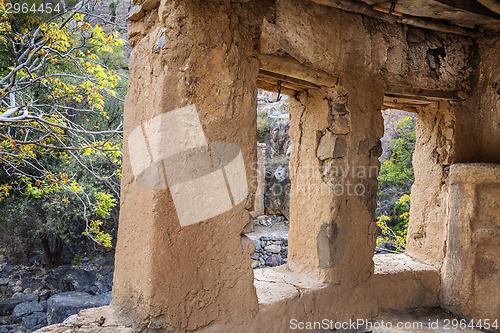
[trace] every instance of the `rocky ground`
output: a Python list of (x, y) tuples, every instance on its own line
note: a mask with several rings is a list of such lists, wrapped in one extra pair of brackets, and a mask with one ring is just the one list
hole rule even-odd
[(289, 222), (282, 216), (270, 216), (265, 215), (257, 217), (254, 221), (254, 232), (247, 234), (247, 235), (254, 243), (256, 249), (255, 253), (251, 256), (252, 261), (251, 262), (252, 268), (274, 267), (282, 265), (287, 263), (288, 245), (288, 236)]
[(39, 254), (31, 259), (31, 266), (9, 265), (4, 262), (0, 262), (0, 333), (7, 332), (31, 332), (44, 326), (56, 323), (60, 323), (70, 316), (77, 313), (82, 309), (107, 305), (111, 302), (111, 291), (113, 279), (113, 256), (94, 256), (91, 260), (88, 256), (79, 258), (77, 265), (63, 265), (51, 270), (44, 268), (41, 261), (44, 256)]

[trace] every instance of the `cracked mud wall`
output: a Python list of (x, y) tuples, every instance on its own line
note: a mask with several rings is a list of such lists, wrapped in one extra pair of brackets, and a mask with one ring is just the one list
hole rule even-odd
[(456, 162), (475, 162), (500, 163), (500, 72), (498, 69), (498, 54), (500, 54), (500, 37), (479, 39), (473, 54), (475, 58), (475, 65), (473, 73), (470, 80), (471, 90), (467, 92), (467, 98), (463, 104), (463, 111), (457, 113), (457, 155)]
[(416, 145), (413, 157), (413, 165), (415, 176), (415, 181), (412, 187), (411, 194), (410, 220), (407, 239), (406, 254), (416, 259), (432, 265), (439, 269), (443, 262), (446, 252), (448, 201), (448, 188), (447, 179), (450, 166), (454, 160), (455, 134), (455, 115), (460, 109), (456, 102), (439, 102), (418, 109), (416, 132)]
[(441, 298), (443, 307), (463, 316), (477, 320), (498, 320), (500, 316), (500, 259), (498, 255), (498, 249), (500, 245), (500, 217), (498, 213), (500, 209), (500, 165), (483, 163), (466, 163), (453, 165), (450, 170), (450, 188), (448, 225), (448, 248), (442, 272), (443, 283)]
[(446, 254), (442, 270), (443, 285), (441, 297), (443, 306), (448, 309), (468, 318), (494, 320), (500, 318), (500, 300), (497, 296), (500, 292), (500, 260), (498, 256), (500, 245), (500, 222), (499, 218), (500, 186), (500, 76), (498, 69), (498, 54), (500, 54), (500, 38), (484, 38), (477, 41), (477, 66), (471, 81), (472, 89), (469, 96), (456, 112), (455, 162), (460, 163), (453, 165), (450, 170), (449, 190), (447, 243)]
[[(352, 79), (351, 94), (356, 93), (359, 105), (353, 108), (356, 119), (339, 103), (331, 100), (329, 105), (317, 91), (299, 95), (299, 104), (293, 102), (291, 137), (295, 145), (291, 162), (296, 170), (291, 170), (292, 187), (298, 190), (291, 199), (290, 262), (304, 268), (318, 269), (334, 283), (339, 283), (341, 278), (331, 270), (345, 258), (354, 273), (345, 276), (361, 276), (350, 281), (363, 281), (369, 269), (373, 234), (373, 201), (362, 198), (354, 205), (355, 200), (348, 200), (349, 204), (341, 205), (342, 199), (331, 192), (339, 181), (344, 181), (343, 176), (330, 172), (347, 165), (351, 168), (359, 165), (365, 167), (378, 166), (378, 162), (370, 161), (377, 150), (376, 144), (382, 133), (378, 126), (381, 103), (367, 103), (374, 98), (382, 98), (386, 85), (401, 84), (417, 88), (470, 90), (471, 56), (474, 43), (468, 38), (400, 25), (392, 25), (358, 15), (319, 5), (292, 0), (280, 0), (275, 3), (275, 15), (263, 23), (260, 44), (260, 53), (292, 57), (310, 68), (323, 71), (344, 80), (348, 77)], [(415, 226), (412, 231), (416, 235), (409, 245), (411, 255), (440, 266), (444, 257), (445, 231), (441, 230), (446, 215), (444, 198), (446, 191), (442, 186), (445, 168), (453, 159), (454, 110), (447, 110), (457, 107), (444, 102), (422, 111), (421, 142), (428, 139), (429, 145), (423, 145), (417, 162), (420, 174), (425, 178), (415, 192), (416, 211)], [(419, 235), (427, 235), (427, 213), (438, 213), (442, 221), (429, 224), (431, 236), (423, 246)], [(323, 175), (309, 175), (302, 180), (296, 175), (304, 164), (320, 168)], [(370, 192), (376, 192), (376, 179), (365, 179), (362, 185)], [(370, 81), (366, 86), (363, 80), (370, 76)], [(300, 233), (307, 233), (309, 237), (299, 237)], [(328, 106), (336, 115), (328, 114)], [(335, 125), (327, 124), (335, 118)], [(346, 215), (338, 215), (342, 208)], [(314, 260), (312, 266), (306, 258)], [(362, 138), (360, 132), (365, 132), (366, 137)], [(327, 91), (336, 87), (324, 87)], [(300, 244), (294, 252), (294, 244)], [(352, 135), (360, 136), (353, 141)], [(359, 245), (358, 238), (364, 239)]]
[(192, 104), (196, 106), (207, 141), (222, 141), (235, 143), (241, 148), (249, 181), (254, 176), (251, 162), (256, 160), (256, 105), (258, 64), (254, 47), (257, 42), (257, 19), (260, 10), (241, 9), (241, 5), (225, 1), (211, 1), (200, 3), (196, 1), (163, 1), (147, 12), (145, 17), (131, 23), (129, 33), (130, 42), (134, 49), (131, 61), (131, 70), (125, 108), (124, 166), (122, 184), (122, 197), (112, 305), (138, 312), (138, 318), (149, 318), (151, 326), (194, 330), (216, 321), (228, 321), (257, 311), (257, 300), (253, 283), (253, 273), (250, 267), (251, 241), (240, 235), (250, 219), (246, 208), (251, 210), (254, 188), (250, 187), (249, 200), (214, 218), (181, 228), (178, 220), (170, 191), (143, 189), (134, 182), (128, 151), (127, 137), (134, 128), (158, 115)]
[(373, 222), (376, 202), (378, 159), (381, 152), (379, 140), (383, 133), (383, 119), (380, 110), (383, 95), (381, 81), (377, 88), (377, 77), (367, 76), (363, 72), (356, 75), (341, 77), (337, 86), (326, 90), (317, 90), (299, 95), (290, 105), (291, 123), (290, 134), (294, 147), (290, 161), (290, 170), (292, 185), (290, 197), (291, 219), (289, 238), (289, 265), (297, 268), (315, 273), (330, 283), (351, 286), (365, 282), (373, 272), (373, 264), (372, 260), (376, 237), (376, 227)]
[[(357, 286), (370, 300), (370, 290), (382, 285), (387, 277), (373, 279), (373, 254), (377, 229), (373, 222), (377, 184), (372, 167), (379, 168), (379, 140), (383, 133), (383, 121), (380, 110), (386, 85), (398, 84), (427, 89), (473, 90), (470, 99), (460, 105), (445, 102), (420, 110), (420, 143), (416, 172), (430, 181), (418, 183), (415, 188), (415, 211), (410, 234), (418, 236), (409, 241), (409, 254), (439, 267), (444, 261), (446, 232), (441, 219), (446, 217), (446, 167), (455, 160), (466, 161), (481, 159), (498, 162), (497, 140), (498, 80), (493, 71), (499, 42), (479, 44), (482, 64), (474, 74), (471, 70), (474, 45), (470, 39), (399, 25), (393, 25), (312, 3), (293, 0), (234, 2), (226, 1), (148, 1), (141, 4), (130, 26), (129, 39), (134, 48), (125, 111), (125, 146), (121, 212), (113, 300), (113, 306), (138, 311), (141, 318), (148, 317), (152, 326), (195, 330), (211, 324), (242, 320), (257, 312), (258, 308), (249, 259), (252, 246), (246, 237), (240, 236), (249, 221), (247, 209), (252, 210), (252, 187), (246, 203), (208, 221), (180, 228), (170, 190), (146, 190), (134, 184), (126, 137), (136, 126), (159, 115), (190, 104), (196, 104), (208, 140), (234, 142), (241, 147), (250, 186), (254, 176), (251, 167), (256, 160), (256, 97), (259, 54), (288, 56), (313, 69), (319, 69), (338, 78), (336, 85), (305, 91), (291, 99), (291, 136), (294, 143), (290, 171), (293, 185), (291, 193), (290, 266), (314, 273), (322, 279), (346, 288)], [(348, 183), (364, 185), (363, 195), (335, 194), (333, 190)], [(401, 284), (408, 287), (420, 282), (409, 272)], [(434, 304), (433, 290), (426, 293), (425, 305)], [(357, 175), (359, 165), (365, 168), (365, 175)], [(419, 299), (401, 305), (418, 306)], [(328, 305), (330, 294), (319, 296)], [(412, 287), (412, 294), (419, 295), (419, 289)], [(433, 289), (437, 282), (432, 274)], [(486, 129), (477, 135), (480, 126)]]
[(413, 186), (407, 252), (412, 257), (433, 265), (442, 271), (441, 301), (443, 306), (465, 317), (477, 319), (485, 318), (496, 319), (500, 317), (500, 304), (494, 295), (498, 294), (500, 262), (496, 254), (500, 245), (497, 235), (500, 225), (498, 221), (498, 181), (498, 165), (500, 157), (500, 77), (497, 69), (500, 50), (500, 40), (496, 38), (478, 39), (474, 55), (476, 65), (470, 79), (470, 88), (465, 94), (463, 102), (442, 102), (435, 106), (419, 109), (417, 121), (417, 144), (414, 156), (415, 182)]
[(466, 90), (470, 88), (468, 78), (471, 73), (473, 41), (469, 38), (402, 25), (395, 25), (370, 18), (321, 5), (297, 0), (277, 0), (275, 7), (275, 15), (263, 21), (260, 48), (261, 54), (273, 54), (293, 57), (301, 63), (313, 69), (319, 69), (334, 75), (359, 69), (379, 75), (389, 84), (398, 84), (427, 89), (451, 89)]

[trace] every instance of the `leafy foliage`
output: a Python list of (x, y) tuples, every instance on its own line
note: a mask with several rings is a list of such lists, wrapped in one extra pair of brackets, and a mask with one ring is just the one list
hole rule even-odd
[(392, 155), (390, 159), (382, 162), (382, 164), (379, 176), (379, 183), (383, 186), (387, 184), (395, 185), (401, 187), (403, 192), (407, 192), (409, 191), (414, 180), (414, 175), (412, 161), (412, 156), (415, 149), (416, 136), (415, 133), (415, 128), (411, 117), (404, 117), (396, 125), (397, 138), (389, 141), (389, 147), (392, 151)]
[[(9, 2), (0, 0), (0, 205), (2, 221), (7, 225), (29, 217), (28, 212), (32, 211), (32, 234), (40, 239), (55, 239), (58, 247), (62, 241), (77, 237), (83, 233), (89, 238), (105, 246), (111, 246), (111, 235), (103, 230), (103, 220), (116, 217), (121, 174), (122, 140), (121, 136), (123, 99), (126, 90), (124, 64), (123, 42), (116, 32), (107, 34), (101, 24), (92, 24), (96, 16), (88, 10), (92, 4), (87, 0), (71, 4), (61, 12), (49, 17), (46, 13), (21, 12), (17, 13), (7, 12)], [(35, 0), (36, 5), (42, 1)]]
[(390, 159), (382, 161), (381, 169), (378, 178), (379, 184), (377, 201), (379, 206), (378, 210), (377, 224), (379, 231), (379, 236), (377, 240), (377, 247), (382, 250), (387, 250), (397, 252), (405, 252), (408, 225), (409, 219), (411, 185), (414, 183), (414, 174), (412, 160), (416, 139), (414, 123), (412, 117), (404, 117), (397, 122), (396, 127), (397, 137), (389, 141), (389, 147), (392, 151), (392, 155)]
[(378, 216), (376, 222), (380, 232), (380, 237), (377, 238), (377, 247), (381, 249), (385, 247), (385, 251), (389, 245), (391, 251), (398, 252), (404, 252), (406, 247), (406, 243), (409, 218), (409, 211), (410, 195), (405, 194), (395, 203), (397, 215), (393, 217), (397, 222), (394, 227), (390, 227), (386, 224), (391, 221), (391, 217), (384, 215)]
[(270, 128), (270, 124), (269, 120), (265, 111), (259, 111), (261, 112), (257, 112), (257, 142), (262, 143), (265, 141), (265, 137), (268, 132), (269, 132)]

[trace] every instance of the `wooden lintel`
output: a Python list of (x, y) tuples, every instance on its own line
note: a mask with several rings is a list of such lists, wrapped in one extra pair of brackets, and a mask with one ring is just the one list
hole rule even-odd
[(403, 110), (401, 111), (414, 112), (414, 113), (418, 112), (417, 108), (415, 106), (402, 104), (398, 104), (388, 103), (389, 104), (384, 103), (382, 107), (382, 110), (390, 109)]
[(405, 111), (416, 112), (419, 107), (423, 107), (436, 102), (434, 101), (426, 100), (422, 100), (407, 98), (401, 98), (390, 96), (385, 95), (383, 101), (383, 109), (387, 109), (387, 108), (403, 110)]
[(300, 92), (298, 91), (284, 87), (281, 88), (281, 91), (278, 91), (278, 89), (277, 85), (265, 81), (259, 80), (257, 82), (257, 88), (273, 92), (280, 92), (283, 94), (290, 96), (295, 96), (295, 95)]
[(434, 90), (414, 88), (405, 86), (395, 85), (390, 85), (386, 87), (386, 95), (390, 95), (402, 97), (407, 97), (416, 98), (421, 100), (423, 99), (433, 101), (445, 100), (450, 101), (462, 101), (458, 94), (458, 91), (446, 90)]
[(291, 77), (277, 73), (270, 72), (265, 70), (260, 70), (259, 72), (259, 76), (269, 77), (269, 78), (282, 81), (284, 83), (290, 83), (296, 85), (301, 86), (307, 89), (312, 88), (320, 88), (320, 86), (310, 82), (303, 80)]
[[(301, 92), (307, 90), (308, 88), (301, 86), (288, 82), (283, 82), (282, 80), (281, 85), (281, 87)], [(270, 77), (259, 74), (258, 76), (258, 80), (261, 81), (266, 82), (273, 85), (278, 86), (278, 80), (275, 78)]]
[(338, 82), (338, 78), (323, 71), (311, 68), (303, 65), (293, 58), (273, 55), (262, 54), (258, 56), (261, 70), (273, 73), (280, 74), (284, 76), (293, 78), (314, 84), (318, 86), (332, 87)]
[(389, 94), (384, 95), (384, 101), (389, 101), (402, 103), (415, 104), (419, 104), (426, 105), (435, 102), (424, 97), (414, 96), (405, 96)]

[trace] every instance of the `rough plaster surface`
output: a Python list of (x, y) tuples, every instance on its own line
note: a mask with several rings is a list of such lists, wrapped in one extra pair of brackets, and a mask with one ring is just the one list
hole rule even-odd
[[(136, 0), (128, 35), (133, 51), (124, 120), (125, 138), (121, 210), (112, 305), (110, 317), (121, 318), (110, 322), (134, 322), (100, 330), (107, 331), (160, 329), (175, 332), (284, 331), (290, 318), (306, 319), (323, 318), (341, 320), (359, 316), (373, 316), (392, 308), (402, 309), (437, 305), (440, 288), (439, 268), (444, 267), (444, 287), (455, 282), (467, 269), (475, 282), (464, 282), (443, 292), (442, 303), (464, 315), (498, 314), (498, 285), (493, 251), (499, 248), (494, 234), (479, 233), (487, 241), (475, 242), (463, 229), (456, 240), (469, 240), (466, 247), (451, 247), (449, 237), (455, 237), (452, 224), (474, 229), (473, 214), (460, 204), (470, 192), (449, 188), (446, 167), (457, 162), (500, 162), (499, 133), (498, 39), (476, 40), (399, 25), (392, 25), (359, 15), (299, 0), (232, 2), (228, 0), (193, 1)], [(240, 145), (251, 190), (245, 203), (211, 219), (181, 229), (169, 190), (149, 190), (138, 187), (133, 178), (126, 139), (133, 129), (158, 115), (194, 103), (208, 141), (225, 141)], [(287, 56), (316, 71), (325, 72), (338, 79), (318, 89), (310, 89), (291, 98), (291, 137), (294, 145), (290, 165), (292, 184), (288, 268), (258, 273), (255, 285), (250, 264), (251, 242), (242, 234), (248, 221), (248, 211), (253, 208), (252, 166), (256, 159), (256, 97), (259, 54)], [(393, 256), (372, 258), (377, 230), (373, 221), (377, 183), (371, 167), (378, 168), (383, 121), (380, 111), (385, 89), (388, 84), (401, 84), (416, 88), (461, 90), (465, 99), (463, 103), (440, 102), (419, 110), (418, 141), (414, 164), (417, 177), (412, 198), (412, 220), (409, 235), (408, 255), (435, 267), (415, 263), (407, 257)], [(485, 182), (476, 194), (487, 202), (476, 214), (494, 219), (496, 185)], [(364, 185), (363, 194), (334, 193), (336, 188), (347, 190), (347, 183)], [(95, 325), (100, 310), (85, 312), (80, 326)], [(453, 265), (453, 257), (465, 258)], [(462, 304), (462, 291), (468, 301)], [(359, 175), (359, 167), (366, 169)]]
[(500, 163), (500, 73), (498, 69), (500, 49), (500, 36), (495, 38), (486, 38), (478, 40), (474, 51), (475, 61), (474, 71), (471, 76), (471, 89), (461, 107), (456, 113), (457, 123), (457, 142), (455, 163), (475, 162), (482, 163)]
[(269, 20), (263, 21), (260, 50), (264, 54), (289, 55), (311, 68), (322, 70), (333, 75), (359, 68), (381, 75), (388, 82), (429, 89), (467, 89), (467, 78), (471, 69), (469, 55), (473, 46), (472, 41), (452, 34), (446, 34), (400, 25), (394, 25), (306, 1), (292, 0), (278, 0), (276, 4), (276, 14)]
[(433, 265), (439, 269), (443, 262), (446, 252), (447, 223), (446, 218), (448, 211), (448, 193), (447, 178), (450, 165), (453, 157), (455, 118), (453, 110), (453, 103), (441, 102), (434, 105), (420, 108), (417, 116), (416, 137), (417, 141), (413, 158), (413, 163), (415, 178), (411, 193), (410, 219), (406, 251), (409, 256)]
[[(112, 304), (130, 311), (139, 318), (145, 318), (156, 325), (194, 330), (221, 318), (250, 314), (258, 309), (249, 257), (252, 251), (247, 238), (240, 235), (249, 220), (248, 212), (240, 205), (212, 219), (181, 228), (169, 190), (151, 190), (138, 187), (131, 173), (127, 139), (125, 139), (121, 210)], [(131, 23), (129, 34), (130, 43), (134, 47), (124, 119), (125, 138), (133, 129), (155, 116), (191, 104), (196, 106), (205, 135), (209, 142), (218, 141), (235, 143), (240, 146), (247, 168), (246, 172), (249, 180), (254, 176), (250, 163), (256, 159), (256, 121), (255, 114), (257, 93), (256, 80), (258, 68), (254, 46), (256, 39), (254, 29), (234, 12), (229, 2), (223, 3), (210, 2), (203, 5), (182, 1), (164, 1), (142, 21)], [(248, 200), (248, 209), (252, 208), (252, 201)], [(249, 200), (254, 190), (250, 188)]]
[(450, 310), (476, 320), (488, 318), (493, 321), (500, 318), (500, 258), (498, 254), (500, 243), (500, 165), (482, 163), (484, 164), (454, 164), (450, 170), (450, 213), (448, 217), (448, 252), (443, 269), (443, 281), (442, 302)]
[[(383, 133), (383, 121), (381, 113), (376, 111), (380, 109), (383, 95), (381, 91), (355, 88), (376, 82), (376, 78), (349, 74), (341, 77), (337, 86), (326, 90), (302, 95), (290, 103), (291, 124), (290, 135), (295, 147), (290, 160), (290, 174), (292, 185), (290, 197), (291, 219), (289, 238), (289, 262), (290, 266), (317, 274), (333, 284), (356, 285), (367, 279), (373, 270), (372, 258), (375, 245), (376, 227), (373, 221), (373, 216), (376, 203), (376, 178), (379, 165), (378, 158), (381, 152), (379, 140)], [(338, 141), (344, 141), (349, 148), (345, 153), (326, 158), (322, 151), (327, 149), (325, 145), (330, 144), (330, 150), (335, 151)], [(341, 109), (333, 106), (344, 105)], [(334, 136), (336, 140), (327, 140)]]

